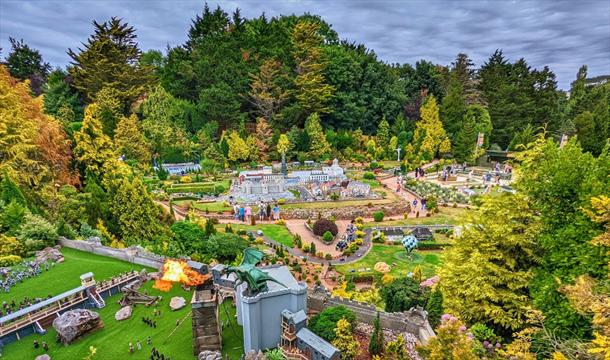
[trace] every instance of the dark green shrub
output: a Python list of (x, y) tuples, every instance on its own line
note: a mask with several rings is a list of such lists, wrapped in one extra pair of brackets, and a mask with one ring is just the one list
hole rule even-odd
[(363, 174), (363, 178), (369, 180), (374, 180), (375, 178), (375, 177), (374, 173), (370, 172), (366, 172)]
[(357, 323), (355, 314), (351, 310), (344, 306), (336, 306), (334, 307), (329, 307), (317, 315), (313, 316), (310, 320), (308, 326), (309, 329), (316, 334), (329, 342), (335, 339), (335, 333), (336, 323), (341, 319), (345, 318), (350, 324), (353, 332), (354, 331)]
[(338, 229), (337, 225), (333, 222), (329, 220), (325, 219), (318, 219), (314, 224), (312, 229), (315, 235), (322, 236), (323, 236), (326, 231), (330, 232), (335, 237), (338, 233)]
[(383, 221), (384, 217), (384, 212), (382, 211), (377, 211), (373, 213), (373, 218), (375, 222), (379, 222)]
[(333, 234), (329, 231), (326, 231), (323, 235), (323, 240), (326, 242), (331, 242), (334, 238)]

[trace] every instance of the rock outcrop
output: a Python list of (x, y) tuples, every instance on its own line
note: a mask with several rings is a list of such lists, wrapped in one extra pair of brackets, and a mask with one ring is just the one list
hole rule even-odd
[(130, 306), (127, 306), (123, 307), (115, 313), (115, 319), (118, 321), (125, 320), (130, 318), (132, 314), (132, 307)]
[(182, 297), (172, 297), (169, 304), (171, 310), (176, 311), (174, 310), (178, 310), (182, 308), (186, 305), (186, 300)]
[(198, 356), (198, 360), (222, 360), (222, 356), (220, 352), (218, 351), (213, 351), (205, 350), (207, 351), (202, 351)]
[(62, 254), (59, 250), (59, 246), (55, 247), (47, 247), (44, 249), (36, 252), (35, 257), (35, 261), (40, 264), (47, 262), (51, 262), (60, 263), (64, 261), (64, 258)]
[(53, 321), (53, 327), (57, 332), (60, 339), (64, 344), (69, 344), (79, 337), (84, 335), (96, 329), (103, 327), (103, 323), (98, 313), (85, 309), (76, 309), (65, 312)]

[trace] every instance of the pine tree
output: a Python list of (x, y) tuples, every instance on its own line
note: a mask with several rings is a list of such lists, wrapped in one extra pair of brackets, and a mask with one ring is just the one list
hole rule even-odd
[(264, 61), (261, 65), (258, 74), (250, 74), (250, 90), (249, 94), (251, 103), (256, 107), (258, 115), (263, 118), (275, 123), (279, 120), (278, 117), (281, 107), (287, 100), (289, 96), (289, 92), (283, 89), (288, 80), (287, 75), (283, 72), (281, 63), (273, 59), (269, 59)]
[(256, 125), (256, 136), (255, 138), (256, 146), (258, 149), (258, 153), (263, 161), (267, 160), (271, 146), (272, 134), (272, 130), (269, 125), (265, 118), (258, 118)]
[(358, 355), (359, 345), (352, 335), (352, 329), (350, 323), (344, 318), (337, 321), (335, 332), (336, 336), (334, 340), (332, 341), (332, 345), (341, 351), (341, 358), (343, 359), (352, 360)]
[(390, 139), (390, 127), (388, 121), (384, 117), (378, 126), (376, 137), (377, 141), (376, 142), (378, 146), (382, 148), (386, 155), (389, 153), (388, 148), (389, 143)]
[(0, 201), (6, 205), (14, 201), (18, 204), (23, 206), (27, 206), (27, 202), (20, 188), (11, 178), (7, 173), (2, 175), (2, 179), (0, 182)]
[(487, 198), (475, 214), (466, 216), (463, 222), (463, 232), (446, 254), (444, 263), (439, 273), (442, 279), (442, 290), (445, 297), (445, 307), (447, 312), (458, 315), (469, 323), (477, 323), (491, 324), (502, 333), (509, 333), (523, 327), (526, 321), (526, 307), (531, 304), (528, 285), (533, 276), (533, 269), (538, 260), (537, 237), (540, 231), (540, 224), (536, 216), (530, 208), (527, 199), (522, 195), (505, 194), (501, 196)]
[(475, 151), (477, 148), (477, 142), (478, 134), (482, 133), (485, 139), (484, 144), (481, 145), (481, 149), (485, 149), (491, 130), (491, 120), (486, 109), (480, 105), (469, 105), (467, 111), (464, 115), (461, 128), (456, 136), (453, 152), (454, 157), (460, 162), (474, 162), (479, 154)]
[(145, 185), (139, 177), (136, 177), (132, 180), (128, 178), (123, 178), (120, 182), (115, 195), (111, 201), (111, 212), (118, 222), (123, 240), (128, 244), (138, 244), (150, 242), (156, 237), (162, 234), (163, 229), (158, 218), (160, 210), (155, 204)]
[(378, 311), (374, 324), (374, 328), (370, 340), (368, 350), (370, 355), (378, 355), (383, 352), (384, 344), (384, 338), (383, 331), (380, 326), (380, 316)]
[[(55, 116), (61, 122), (66, 126), (70, 122), (82, 120), (83, 112), (83, 107), (77, 91), (71, 87), (68, 82), (67, 75), (63, 70), (56, 70), (51, 72), (44, 87), (44, 95), (43, 100), (45, 113)], [(71, 112), (71, 116), (66, 116), (66, 112)]]
[(96, 94), (95, 101), (97, 105), (97, 112), (96, 117), (100, 120), (105, 134), (112, 138), (114, 137), (114, 132), (117, 125), (123, 115), (124, 109), (124, 105), (120, 100), (120, 93), (115, 88), (109, 87), (104, 87)]
[(152, 67), (140, 64), (141, 52), (136, 41), (135, 29), (117, 18), (113, 17), (108, 21), (101, 23), (93, 20), (94, 32), (85, 43), (83, 49), (79, 48), (76, 52), (69, 48), (68, 54), (72, 59), (72, 66), (68, 69), (74, 81), (74, 85), (88, 100), (92, 101), (103, 87), (110, 86), (119, 92), (119, 99), (126, 110), (129, 104), (142, 94), (147, 86), (152, 83)]
[(44, 62), (42, 56), (38, 50), (30, 48), (22, 39), (19, 41), (9, 36), (9, 41), (11, 45), (11, 50), (6, 59), (6, 65), (11, 75), (20, 80), (29, 80), (32, 92), (37, 96), (41, 94), (43, 85), (46, 80), (51, 68), (50, 64)]
[(436, 100), (433, 96), (428, 96), (420, 110), (421, 119), (417, 123), (414, 137), (414, 141), (418, 148), (418, 152), (423, 159), (428, 160), (434, 159), (437, 155), (449, 152), (451, 147), (449, 139), (444, 129), (439, 117), (439, 112)]
[(136, 115), (134, 114), (128, 117), (122, 117), (117, 126), (114, 140), (117, 154), (121, 155), (125, 155), (126, 159), (137, 160), (141, 166), (148, 166), (151, 160), (151, 153), (145, 138), (140, 129), (139, 122)]
[(443, 99), (440, 112), (443, 125), (452, 141), (453, 144), (455, 144), (459, 132), (462, 126), (463, 117), (466, 112), (466, 104), (463, 92), (463, 86), (460, 82), (457, 74), (451, 72), (447, 94)]
[(104, 164), (115, 157), (114, 148), (112, 141), (103, 131), (101, 123), (97, 117), (98, 109), (96, 103), (89, 105), (86, 109), (82, 127), (74, 136), (76, 144), (74, 151), (76, 158), (84, 167), (86, 172), (90, 172), (101, 178), (103, 171)]
[(307, 118), (305, 125), (305, 130), (309, 138), (309, 153), (314, 159), (319, 160), (323, 159), (327, 155), (332, 151), (330, 145), (326, 139), (324, 132), (322, 128), (318, 114), (314, 113)]
[(323, 38), (319, 33), (320, 27), (318, 23), (309, 21), (300, 21), (295, 25), (292, 33), (293, 55), (296, 66), (296, 77), (294, 81), (295, 89), (295, 96), (300, 107), (304, 110), (306, 115), (314, 113), (324, 114), (332, 111), (329, 102), (331, 100), (334, 90), (333, 86), (329, 85), (325, 79), (324, 72), (326, 65), (322, 50)]

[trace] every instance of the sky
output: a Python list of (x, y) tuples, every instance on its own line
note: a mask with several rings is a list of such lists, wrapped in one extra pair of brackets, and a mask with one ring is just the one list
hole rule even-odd
[[(340, 38), (364, 44), (378, 55), (381, 60), (392, 63), (414, 63), (422, 58), (437, 64), (449, 65), (459, 52), (467, 53), (479, 67), (498, 48), (513, 62), (523, 56), (531, 67), (540, 68), (547, 65), (556, 73), (559, 87), (567, 90), (581, 65), (588, 65), (589, 77), (610, 74), (610, 0), (468, 0), (456, 1), (442, 0), (365, 1), (313, 0), (307, 1), (287, 0), (247, 1), (207, 1), (211, 8), (218, 4), (229, 13), (239, 6), (244, 17), (257, 17), (263, 12), (268, 16), (310, 13), (322, 16), (338, 33)], [(65, 66), (70, 62), (66, 52), (68, 48), (77, 49), (92, 31), (91, 20), (104, 21), (113, 16), (121, 17), (136, 28), (141, 49), (165, 49), (167, 45), (176, 46), (184, 42), (192, 18), (202, 10), (204, 1), (168, 0), (0, 0), (0, 46), (5, 57), (10, 47), (8, 37), (21, 39), (42, 53), (44, 60), (55, 66)]]

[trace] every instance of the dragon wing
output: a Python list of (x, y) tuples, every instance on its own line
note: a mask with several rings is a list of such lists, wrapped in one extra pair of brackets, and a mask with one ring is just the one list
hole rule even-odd
[(250, 265), (254, 266), (260, 262), (264, 256), (264, 253), (254, 248), (248, 248), (244, 250), (244, 253), (242, 261), (240, 265)]

